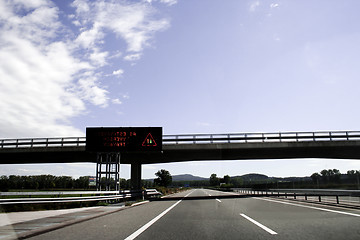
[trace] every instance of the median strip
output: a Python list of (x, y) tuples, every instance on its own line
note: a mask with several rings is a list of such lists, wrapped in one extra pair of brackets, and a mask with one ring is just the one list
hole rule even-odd
[(251, 218), (244, 214), (239, 214), (243, 217), (253, 223), (269, 233), (273, 235), (276, 235), (277, 233), (269, 228), (265, 226)]

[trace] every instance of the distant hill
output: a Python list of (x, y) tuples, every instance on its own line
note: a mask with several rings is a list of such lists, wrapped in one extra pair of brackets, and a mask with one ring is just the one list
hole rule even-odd
[[(194, 181), (209, 180), (209, 178), (205, 178), (197, 176), (194, 176), (190, 174), (182, 174), (178, 175), (172, 175), (172, 181)], [(145, 179), (148, 181), (154, 181), (154, 179)]]
[[(268, 177), (267, 175), (255, 173), (249, 173), (251, 174), (247, 174), (239, 176), (231, 176), (231, 178), (241, 178), (245, 182), (253, 182), (270, 180), (285, 181), (309, 181), (312, 179), (309, 177), (288, 177), (284, 178), (272, 177)], [(198, 181), (209, 180), (209, 178), (200, 177), (198, 176), (194, 176), (190, 174), (182, 174), (178, 175), (172, 175), (172, 181)], [(153, 182), (155, 180), (153, 179), (147, 179), (145, 180)], [(223, 176), (217, 176), (220, 178)]]
[(194, 176), (190, 174), (182, 174), (180, 175), (176, 175), (172, 176), (172, 180), (175, 181), (194, 181), (205, 180), (209, 180), (209, 178), (205, 178), (197, 176)]
[(240, 177), (245, 181), (256, 181), (265, 180), (269, 178), (268, 176), (261, 174), (253, 173), (249, 173), (251, 174), (247, 174), (240, 176), (234, 176), (230, 178), (235, 178)]

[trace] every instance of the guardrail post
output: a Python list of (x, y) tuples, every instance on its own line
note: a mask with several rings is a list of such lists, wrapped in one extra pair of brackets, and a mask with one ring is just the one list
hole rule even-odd
[(321, 196), (319, 194), (318, 200), (319, 198), (319, 202), (321, 202)]
[(48, 138), (46, 138), (46, 147), (48, 147)]
[(16, 148), (18, 148), (18, 142), (19, 140), (17, 138), (16, 143)]
[(31, 148), (33, 148), (33, 140), (35, 139), (31, 139)]
[(315, 132), (313, 132), (313, 141), (317, 141), (315, 139)]
[(336, 195), (336, 201), (338, 205), (339, 203), (339, 197), (340, 196)]
[(228, 134), (228, 143), (230, 143), (230, 134)]
[(346, 132), (346, 135), (348, 141), (349, 139), (348, 132)]
[(294, 193), (294, 199), (296, 199), (296, 193)]
[(285, 198), (287, 198), (287, 193), (285, 191)]
[(78, 136), (77, 141), (77, 146), (79, 146), (80, 138)]
[(196, 144), (196, 136), (194, 134), (193, 138), (194, 140), (193, 139), (193, 144)]
[(64, 142), (64, 138), (61, 138), (61, 146), (63, 147)]
[(307, 194), (305, 192), (305, 199), (307, 202)]

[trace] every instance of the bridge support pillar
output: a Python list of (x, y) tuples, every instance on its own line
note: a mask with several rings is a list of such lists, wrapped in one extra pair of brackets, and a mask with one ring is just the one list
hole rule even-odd
[(141, 163), (132, 163), (131, 166), (131, 189), (134, 190), (141, 190)]

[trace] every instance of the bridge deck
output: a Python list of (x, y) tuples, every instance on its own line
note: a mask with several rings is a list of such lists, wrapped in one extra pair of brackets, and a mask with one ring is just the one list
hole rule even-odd
[[(222, 134), (178, 135), (163, 135), (163, 151), (160, 153), (147, 153), (129, 152), (121, 154), (121, 163), (129, 164), (134, 163), (157, 163), (202, 160), (271, 159), (298, 158), (326, 158), (349, 159), (360, 159), (360, 132), (293, 132), (289, 133), (256, 133)], [(81, 162), (96, 162), (96, 153), (90, 153), (85, 151), (86, 138), (82, 137), (76, 138), (56, 138), (34, 139), (8, 139), (0, 140), (0, 164), (33, 163), (58, 163)]]

